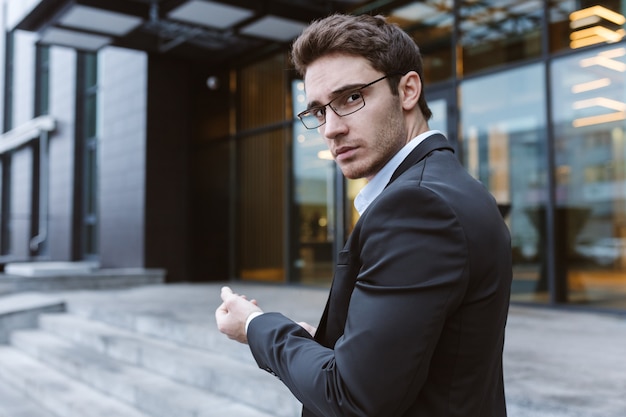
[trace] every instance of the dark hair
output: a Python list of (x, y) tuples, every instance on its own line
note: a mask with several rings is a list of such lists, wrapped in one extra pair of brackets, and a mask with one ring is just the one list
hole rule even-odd
[[(383, 16), (334, 14), (325, 18), (312, 22), (294, 42), (292, 48), (291, 57), (296, 70), (305, 77), (307, 67), (316, 60), (331, 53), (338, 53), (363, 57), (371, 64), (374, 69), (384, 74), (405, 74), (410, 71), (416, 71), (423, 82), (423, 65), (420, 50), (411, 37), (398, 26), (387, 22)], [(423, 89), (418, 102), (422, 114), (428, 120), (433, 114), (427, 105)], [(393, 94), (398, 94), (398, 84), (399, 76), (393, 76), (388, 79)]]

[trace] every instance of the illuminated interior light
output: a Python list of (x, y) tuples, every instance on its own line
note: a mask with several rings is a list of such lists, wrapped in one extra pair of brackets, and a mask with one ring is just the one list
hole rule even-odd
[(596, 5), (588, 8), (573, 12), (570, 15), (570, 21), (574, 22), (583, 19), (593, 16), (597, 16), (602, 18), (617, 25), (622, 25), (626, 22), (626, 18), (621, 14), (608, 9), (600, 5)]
[(613, 113), (602, 115), (587, 117), (576, 119), (572, 122), (573, 127), (582, 127), (611, 122), (626, 120), (626, 112), (617, 112)]
[(616, 35), (608, 34), (600, 34), (600, 31), (591, 32), (593, 35), (586, 37), (582, 37), (578, 36), (573, 33), (570, 35), (570, 39), (575, 39), (570, 42), (570, 47), (574, 49), (605, 42), (609, 43), (613, 43), (619, 41), (625, 37), (626, 33), (625, 29), (620, 29), (616, 31), (612, 31), (608, 29), (604, 28), (608, 31), (613, 33)]
[(597, 36), (603, 38), (608, 42), (617, 42), (622, 39), (622, 36), (616, 31), (606, 28), (602, 26), (596, 26), (576, 31), (570, 34), (570, 39), (573, 41), (578, 40), (589, 37)]
[(570, 22), (570, 28), (575, 30), (576, 29), (598, 23), (601, 21), (600, 17), (596, 16), (589, 16), (582, 19), (575, 20)]
[(603, 43), (606, 41), (604, 38), (597, 36), (592, 36), (594, 37), (589, 37), (573, 41), (570, 42), (570, 48), (573, 49), (583, 48), (584, 47), (596, 44)]
[[(617, 58), (626, 55), (626, 48), (622, 47), (618, 47), (620, 48), (616, 48), (606, 51), (600, 52), (598, 55), (609, 58)], [(622, 36), (625, 33), (622, 29)]]
[(581, 29), (592, 24), (600, 23), (603, 18), (606, 21), (620, 26), (626, 23), (626, 18), (621, 14), (608, 9), (602, 6), (596, 5), (570, 14), (570, 27), (574, 30), (570, 36), (570, 48), (575, 49), (606, 42), (611, 43), (617, 42), (624, 38), (625, 34), (624, 29), (613, 30), (598, 24), (594, 26)]
[(331, 154), (330, 150), (321, 150), (323, 151), (319, 151), (317, 155), (318, 158), (324, 160), (333, 160), (332, 154)]
[(584, 68), (590, 67), (595, 65), (600, 66), (620, 72), (626, 72), (626, 64), (609, 58), (606, 56), (599, 55), (594, 57), (583, 59), (580, 62), (580, 66)]
[(602, 107), (622, 112), (626, 112), (626, 103), (615, 100), (609, 99), (605, 97), (598, 97), (590, 99), (577, 101), (573, 103), (573, 109), (581, 109), (593, 107)]
[(578, 84), (574, 85), (571, 89), (572, 93), (576, 94), (580, 93), (594, 90), (602, 88), (611, 85), (611, 80), (608, 78), (602, 78), (596, 80)]

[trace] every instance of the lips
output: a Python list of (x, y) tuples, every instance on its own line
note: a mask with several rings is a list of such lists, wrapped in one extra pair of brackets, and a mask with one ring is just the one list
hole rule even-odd
[(344, 160), (349, 158), (353, 156), (356, 151), (356, 147), (345, 146), (341, 146), (335, 150), (335, 159), (339, 161), (340, 160)]

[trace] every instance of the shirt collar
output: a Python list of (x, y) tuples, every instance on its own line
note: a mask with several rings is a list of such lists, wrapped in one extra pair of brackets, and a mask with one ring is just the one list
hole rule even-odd
[(391, 158), (387, 163), (361, 190), (357, 195), (354, 201), (355, 208), (361, 216), (367, 208), (385, 188), (395, 171), (405, 158), (423, 141), (432, 135), (442, 133), (436, 130), (430, 130), (419, 135), (410, 141)]

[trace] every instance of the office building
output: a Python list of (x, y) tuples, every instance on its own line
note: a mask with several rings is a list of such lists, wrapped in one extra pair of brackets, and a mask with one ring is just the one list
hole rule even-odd
[(426, 95), (434, 114), (431, 127), (447, 133), (465, 167), (493, 193), (511, 230), (514, 265), (513, 301), (626, 310), (626, 44), (624, 28), (626, 5), (623, 0), (475, 0), (371, 1), (107, 0), (2, 0), (3, 38), (0, 42), (2, 121), (0, 144), (0, 254), (3, 261), (93, 261), (104, 267), (165, 267), (169, 281), (243, 280), (328, 285), (335, 255), (357, 218), (351, 202), (363, 183), (344, 180), (328, 156), (322, 138), (314, 131), (307, 131), (294, 116), (305, 107), (302, 83), (288, 61), (289, 44), (310, 20), (338, 11), (385, 14), (414, 38), (424, 54)]

